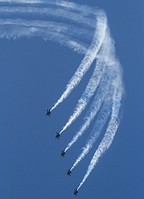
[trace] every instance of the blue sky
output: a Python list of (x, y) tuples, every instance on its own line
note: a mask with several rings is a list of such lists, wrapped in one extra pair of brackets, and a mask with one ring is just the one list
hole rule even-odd
[[(24, 39), (12, 40), (0, 39), (1, 48), (0, 59), (0, 72), (1, 76), (0, 81), (1, 86), (0, 101), (1, 120), (0, 121), (1, 130), (0, 137), (0, 157), (1, 161), (0, 165), (0, 198), (5, 199), (43, 199), (50, 198), (54, 199), (58, 198), (73, 198), (73, 189), (77, 187), (83, 176), (94, 151), (93, 149), (89, 156), (74, 170), (73, 174), (69, 179), (66, 175), (66, 170), (70, 167), (81, 148), (81, 143), (76, 144), (63, 160), (60, 156), (60, 153), (72, 136), (72, 132), (76, 131), (81, 121), (81, 118), (64, 133), (59, 143), (54, 138), (55, 132), (61, 128), (68, 118), (73, 109), (82, 90), (86, 83), (91, 71), (91, 69), (84, 80), (70, 97), (54, 111), (50, 119), (45, 117), (45, 110), (53, 105), (62, 93), (66, 84), (74, 72), (81, 60), (83, 56), (79, 55), (64, 47), (52, 42), (46, 42), (38, 38), (33, 38), (29, 39), (23, 38)], [(89, 198), (93, 199), (97, 198), (101, 199), (112, 198), (142, 199), (144, 196), (143, 185), (144, 187), (144, 161), (143, 152), (144, 148), (143, 141), (144, 140), (143, 115), (144, 110), (143, 103), (144, 99), (143, 84), (143, 77), (144, 71), (142, 57), (144, 51), (143, 46), (143, 40), (144, 28), (143, 23), (144, 13), (143, 15), (144, 3), (142, 0), (123, 1), (108, 0), (90, 1), (73, 1), (79, 3), (84, 3), (88, 5), (104, 9), (107, 14), (111, 33), (115, 41), (117, 55), (122, 65), (124, 73), (124, 80), (126, 91), (126, 95), (123, 110), (123, 115), (121, 123), (114, 141), (108, 152), (102, 157), (97, 166), (79, 192), (78, 197), (85, 199)]]

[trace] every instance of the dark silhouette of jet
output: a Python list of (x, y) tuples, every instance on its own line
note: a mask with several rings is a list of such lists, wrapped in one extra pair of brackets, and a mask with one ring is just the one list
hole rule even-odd
[(56, 134), (55, 138), (59, 140), (60, 138), (60, 133), (58, 132), (56, 132)]
[(70, 176), (71, 174), (71, 170), (69, 168), (67, 171), (67, 175)]
[(47, 108), (46, 112), (46, 116), (50, 116), (49, 117), (51, 116), (51, 112), (49, 108), (49, 111)]
[(65, 157), (65, 152), (66, 154), (65, 150), (62, 150), (61, 155), (63, 157)]
[(77, 197), (78, 191), (77, 189), (76, 189), (74, 189), (74, 195), (76, 195)]

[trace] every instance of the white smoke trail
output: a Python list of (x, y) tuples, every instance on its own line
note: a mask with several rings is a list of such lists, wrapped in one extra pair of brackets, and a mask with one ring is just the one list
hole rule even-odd
[(79, 137), (83, 135), (83, 134), (89, 126), (91, 122), (95, 117), (100, 109), (101, 106), (107, 94), (109, 88), (110, 82), (109, 78), (107, 77), (106, 72), (108, 75), (109, 71), (107, 70), (106, 70), (100, 83), (100, 85), (97, 92), (92, 104), (90, 107), (90, 109), (87, 113), (85, 118), (85, 122), (84, 123), (80, 129), (72, 139), (71, 141), (65, 149), (64, 152), (65, 150), (65, 152), (71, 148), (73, 144), (77, 141)]
[(28, 27), (20, 26), (11, 25), (13, 26), (1, 26), (0, 24), (0, 38), (15, 39), (17, 39), (21, 37), (29, 37), (27, 38), (34, 37), (39, 37), (45, 40), (45, 41), (49, 40), (52, 41), (57, 42), (62, 45), (65, 46), (66, 46), (80, 54), (85, 54), (87, 50), (87, 45), (81, 42), (79, 42), (64, 34), (54, 31), (49, 31), (44, 28)]
[(90, 16), (94, 17), (98, 14), (95, 13), (97, 13), (97, 9), (88, 7), (89, 6), (78, 4), (71, 2), (56, 0), (51, 1), (49, 0), (50, 1), (40, 0), (0, 0), (0, 3), (11, 3), (15, 4), (13, 3), (20, 4), (29, 4), (34, 6), (38, 4), (42, 5), (42, 3), (44, 7), (48, 5), (49, 3), (49, 5), (53, 5), (65, 8), (66, 9), (71, 11), (71, 10), (75, 12), (77, 12), (82, 16), (86, 17)]
[[(34, 1), (30, 0), (24, 1), (25, 0), (20, 1), (16, 0), (13, 1), (5, 0), (6, 1), (0, 0), (0, 3), (13, 3), (13, 7), (9, 8), (9, 12), (14, 12), (14, 3), (24, 6), (27, 5), (29, 6), (29, 9), (30, 13), (31, 6), (33, 7), (39, 5), (43, 6), (44, 10), (44, 13), (48, 15), (46, 8), (48, 5), (48, 7), (52, 6), (50, 5), (55, 6), (55, 11), (57, 11), (61, 12), (62, 8), (64, 13), (66, 11), (63, 9), (67, 9), (65, 10), (70, 13), (68, 14), (70, 15), (73, 13), (75, 19), (79, 24), (79, 22), (76, 18), (79, 14), (80, 19), (82, 19), (83, 20), (83, 23), (85, 23), (89, 26), (91, 27), (93, 23), (93, 27), (95, 27), (95, 20), (92, 18), (95, 18), (97, 16), (97, 12), (98, 10), (94, 8), (90, 8), (89, 6), (77, 4), (71, 2), (63, 1), (54, 1), (56, 0), (50, 1), (50, 0), (46, 2), (47, 1)], [(39, 12), (35, 9), (34, 12), (34, 13), (38, 12), (36, 13), (42, 14), (43, 13), (41, 7), (39, 11)], [(2, 8), (0, 8), (1, 11), (7, 12), (6, 6), (5, 6)], [(22, 9), (19, 9), (18, 12), (23, 12)], [(90, 23), (88, 23), (87, 19), (91, 20), (90, 21)], [(83, 19), (85, 18), (86, 20), (85, 22)], [(71, 17), (71, 16), (65, 16), (67, 17)], [(68, 13), (66, 13), (66, 14), (63, 15), (67, 15)], [(23, 8), (21, 7), (19, 6), (19, 8)], [(5, 10), (3, 10), (4, 7)], [(54, 14), (55, 13), (51, 14), (54, 15)], [(7, 7), (8, 9), (8, 4)]]
[(89, 112), (88, 112), (85, 120), (86, 120), (82, 127), (81, 128), (73, 138), (72, 140), (65, 149), (65, 152), (72, 146), (85, 131), (89, 126), (91, 122), (96, 115), (99, 110), (104, 99), (108, 88), (110, 83), (106, 77), (108, 74), (111, 80), (113, 79), (115, 75), (115, 71), (112, 66), (113, 62), (111, 59), (114, 50), (114, 46), (111, 37), (110, 38), (108, 27), (107, 30), (105, 34), (105, 38), (103, 42), (102, 47), (98, 55), (98, 59), (97, 57), (98, 63), (101, 63), (102, 67), (107, 64), (106, 69), (106, 70), (101, 81), (100, 86), (97, 91), (96, 96), (92, 105)]
[[(2, 18), (8, 14), (13, 17), (17, 17), (18, 13), (22, 18), (31, 17), (35, 18), (39, 16), (45, 20), (47, 18), (52, 17), (53, 19), (69, 21), (78, 25), (85, 26), (92, 30), (95, 28), (95, 20), (94, 16), (97, 17), (96, 30), (91, 45), (87, 51), (87, 45), (80, 42), (76, 40), (71, 38), (70, 36), (76, 36), (74, 32), (70, 32), (68, 36), (68, 31), (61, 26), (61, 30), (58, 29), (58, 26), (49, 30), (49, 28), (35, 26), (30, 25), (30, 26), (18, 24), (4, 25), (0, 24), (0, 38), (11, 38), (15, 39), (24, 36), (30, 37), (34, 36), (37, 37), (41, 37), (45, 40), (51, 40), (56, 41), (63, 45), (67, 46), (77, 52), (85, 55), (79, 67), (72, 78), (67, 85), (66, 89), (62, 95), (56, 103), (51, 109), (51, 111), (55, 109), (63, 100), (67, 98), (72, 91), (79, 83), (83, 77), (90, 67), (97, 55), (103, 43), (105, 36), (105, 30), (107, 29), (106, 35), (108, 32), (106, 15), (102, 12), (98, 13), (90, 8), (85, 6), (79, 6), (73, 3), (62, 1), (54, 1), (52, 8), (38, 7), (44, 3), (45, 5), (46, 2), (42, 0), (0, 0), (0, 16), (2, 13)], [(102, 155), (111, 145), (119, 125), (119, 111), (121, 104), (121, 100), (123, 93), (123, 89), (122, 85), (121, 74), (119, 70), (116, 76), (115, 75), (114, 83), (112, 112), (110, 120), (105, 134), (89, 165), (88, 169), (86, 173), (77, 190), (79, 190), (88, 177)], [(81, 112), (87, 105), (87, 101), (79, 100), (79, 108), (77, 109), (77, 113), (73, 114), (71, 120), (62, 130), (62, 131), (66, 129), (78, 116)], [(114, 64), (115, 60), (113, 48), (109, 48), (110, 54), (106, 54), (105, 61), (107, 60), (109, 64)], [(92, 145), (94, 143), (95, 139), (89, 141), (89, 145), (86, 146), (81, 157), (82, 159)], [(94, 87), (92, 87), (91, 95), (93, 95)], [(89, 95), (86, 95), (86, 99), (90, 97)], [(110, 36), (109, 35), (109, 39), (113, 42)], [(115, 70), (114, 66), (111, 70)], [(116, 64), (116, 67), (119, 67), (118, 64)], [(30, 4), (27, 6), (23, 4)], [(57, 7), (61, 5), (61, 8)]]
[[(74, 25), (65, 24), (63, 23), (50, 21), (34, 20), (29, 20), (23, 19), (17, 18), (19, 19), (4, 19), (6, 20), (0, 19), (0, 26), (6, 26), (11, 25), (28, 27), (45, 28), (45, 31), (54, 31), (68, 35), (73, 36), (76, 38), (77, 36), (79, 39), (86, 38), (88, 41), (91, 37), (92, 39), (92, 31), (87, 30), (87, 29), (75, 27)], [(88, 36), (89, 34), (89, 38)]]
[(115, 82), (115, 88), (114, 92), (113, 101), (112, 111), (111, 118), (108, 125), (106, 132), (93, 157), (88, 167), (88, 169), (83, 179), (78, 187), (78, 191), (79, 190), (86, 180), (96, 165), (99, 159), (103, 154), (110, 146), (111, 145), (117, 130), (119, 125), (119, 110), (121, 105), (121, 101), (123, 93), (123, 89), (121, 84), (121, 80), (120, 79), (120, 83), (118, 79), (118, 82)]
[(80, 99), (79, 99), (75, 109), (74, 108), (74, 112), (70, 117), (68, 121), (65, 125), (60, 132), (60, 134), (68, 128), (79, 116), (85, 108), (87, 105), (90, 99), (94, 94), (96, 90), (99, 85), (102, 75), (105, 69), (105, 68), (101, 61), (100, 63), (97, 63), (94, 71), (89, 81), (87, 86)]
[(0, 7), (0, 13), (3, 14), (24, 14), (22, 15), (27, 16), (29, 14), (33, 16), (35, 14), (37, 16), (46, 17), (47, 15), (47, 17), (51, 16), (56, 18), (57, 17), (60, 21), (60, 19), (64, 19), (69, 21), (74, 22), (79, 24), (79, 26), (82, 25), (86, 26), (90, 28), (95, 28), (95, 20), (91, 18), (81, 16), (79, 13), (75, 13), (70, 11), (68, 11), (64, 9), (56, 8), (57, 7), (53, 8), (47, 7), (49, 8), (41, 7), (33, 7), (17, 6), (13, 7), (3, 6), (4, 7)]
[(111, 101), (106, 100), (103, 105), (101, 110), (98, 116), (98, 118), (93, 128), (91, 137), (88, 141), (86, 145), (83, 149), (81, 153), (74, 163), (70, 170), (72, 171), (78, 164), (89, 152), (93, 145), (96, 141), (103, 129), (107, 120), (108, 120), (110, 113), (110, 109)]
[(64, 99), (68, 97), (68, 96), (72, 91), (79, 83), (86, 72), (87, 72), (95, 58), (101, 46), (105, 35), (105, 31), (107, 26), (107, 21), (106, 17), (104, 13), (100, 13), (99, 17), (98, 17), (96, 25), (96, 29), (93, 40), (90, 47), (87, 52), (80, 65), (72, 78), (69, 82), (66, 87), (66, 89), (62, 95), (56, 103), (51, 109), (52, 112)]
[[(84, 124), (81, 129), (83, 131), (79, 131), (76, 135), (75, 137), (78, 139), (79, 135), (80, 137), (88, 127), (96, 115), (98, 113), (98, 116), (97, 120), (93, 128), (91, 137), (88, 141), (86, 145), (83, 149), (82, 153), (80, 155), (76, 160), (71, 169), (71, 171), (75, 168), (82, 159), (86, 156), (93, 145), (96, 141), (98, 137), (103, 129), (108, 118), (110, 114), (110, 111), (112, 103), (113, 89), (114, 89), (112, 84), (111, 86), (112, 79), (113, 79), (115, 75), (115, 71), (110, 71), (110, 67), (109, 70), (106, 70), (103, 78), (99, 87), (99, 89), (94, 100), (94, 101), (86, 118), (86, 122)], [(101, 105), (102, 107), (99, 113), (97, 112), (100, 110)]]
[[(87, 86), (82, 96), (78, 102), (75, 109), (74, 108), (74, 112), (70, 117), (68, 121), (65, 125), (60, 132), (60, 134), (64, 131), (76, 120), (87, 105), (92, 95), (93, 95), (97, 88), (101, 79), (102, 74), (103, 76), (103, 72), (105, 69), (105, 65), (107, 64), (108, 66), (106, 67), (112, 67), (113, 61), (112, 63), (111, 56), (112, 56), (111, 54), (113, 51), (113, 45), (112, 40), (109, 36), (109, 32), (107, 27), (107, 30), (105, 34), (105, 38), (102, 45), (101, 49), (98, 55), (98, 59), (96, 68), (90, 80), (89, 81)], [(111, 74), (111, 79), (114, 74), (114, 70)], [(73, 141), (76, 141), (78, 134)], [(84, 132), (79, 132), (79, 136), (82, 133)], [(89, 125), (89, 123), (86, 124)], [(111, 71), (106, 71), (109, 72)], [(111, 70), (110, 68), (109, 70)]]
[(85, 5), (78, 4), (71, 2), (64, 1), (54, 0), (56, 1), (51, 1), (47, 2), (50, 4), (54, 4), (65, 8), (68, 10), (71, 10), (76, 11), (82, 15), (86, 16), (90, 16), (95, 17), (97, 14), (97, 9), (91, 7), (91, 8)]
[(94, 16), (96, 15), (96, 11), (98, 11), (94, 8), (91, 8), (85, 5), (78, 4), (71, 2), (64, 1), (58, 0), (49, 1), (41, 0), (0, 0), (0, 3), (10, 3), (25, 4), (43, 4), (45, 6), (48, 4), (50, 4), (66, 8), (68, 10), (72, 10), (77, 11), (85, 16), (89, 15), (89, 14)]
[[(99, 38), (99, 43), (94, 41), (91, 46), (85, 57), (82, 62), (79, 69), (81, 70), (77, 70), (76, 75), (80, 75), (77, 73), (81, 73), (83, 77), (84, 74), (88, 69), (93, 61), (93, 56), (89, 56), (91, 58), (88, 58), (88, 55), (90, 54), (90, 50), (94, 50), (94, 46), (95, 48), (97, 47), (96, 51), (98, 51), (102, 42)], [(32, 13), (40, 11), (40, 8), (22, 7), (18, 7), (20, 6), (13, 8), (5, 7), (1, 8), (1, 12), (5, 12), (7, 11), (8, 13), (15, 12), (26, 13), (30, 12)], [(57, 9), (56, 11), (50, 8), (41, 9), (43, 14), (48, 11), (50, 11), (47, 13), (54, 15), (62, 16), (62, 17), (66, 16), (67, 17), (68, 15), (70, 19), (70, 15), (71, 14), (64, 13), (67, 12), (60, 9)], [(102, 25), (100, 24), (103, 23), (103, 27), (105, 25), (104, 22), (104, 20), (106, 24), (106, 19), (105, 14), (101, 12), (99, 15), (102, 15), (98, 17), (97, 26), (98, 31), (96, 32), (95, 36), (102, 38), (104, 34), (103, 33), (101, 29), (102, 37), (99, 33), (98, 35), (99, 32), (98, 32)], [(87, 60), (87, 59), (89, 60), (88, 66), (86, 70), (84, 68), (85, 63)], [(72, 49), (75, 42), (71, 41), (73, 42), (69, 42), (68, 44)], [(30, 33), (30, 35), (35, 32), (36, 32), (36, 30), (33, 26)], [(66, 89), (64, 98), (66, 98), (69, 93), (68, 89)], [(80, 17), (76, 16), (75, 18), (80, 22), (78, 23), (82, 23), (81, 19), (80, 21)], [(76, 83), (73, 81), (70, 81), (70, 84), (68, 84), (68, 88), (71, 84), (73, 87), (72, 83)], [(72, 16), (71, 20), (72, 18), (73, 20), (75, 15), (72, 12)], [(88, 23), (91, 24), (92, 24), (89, 19), (88, 18)], [(58, 102), (59, 104), (62, 98), (63, 101), (63, 95), (62, 97)], [(81, 51), (77, 49), (79, 48), (75, 48), (74, 50), (79, 51)], [(55, 108), (55, 107), (56, 106), (52, 107), (51, 111)], [(26, 31), (23, 31), (25, 34), (26, 35)], [(81, 80), (77, 80), (79, 81), (75, 81), (78, 82)], [(83, 20), (86, 21), (86, 19)], [(67, 94), (67, 90), (68, 92)], [(57, 103), (54, 105), (56, 105)], [(104, 27), (103, 28), (104, 30)]]

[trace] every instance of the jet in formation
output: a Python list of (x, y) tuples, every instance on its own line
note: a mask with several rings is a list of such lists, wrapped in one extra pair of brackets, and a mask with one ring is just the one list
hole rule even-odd
[(74, 189), (74, 195), (76, 195), (77, 197), (78, 191), (77, 189), (76, 189)]
[[(51, 116), (51, 111), (52, 110), (48, 109), (46, 111), (46, 116), (50, 116), (49, 117)], [(59, 140), (61, 135), (59, 132), (56, 132), (56, 134), (55, 138)], [(62, 158), (63, 156), (64, 158), (66, 153), (65, 150), (62, 150), (61, 154)], [(69, 169), (67, 171), (67, 175), (70, 176), (72, 171)], [(77, 196), (78, 192), (78, 190), (76, 189), (74, 189), (74, 193), (73, 194)]]
[(49, 117), (51, 116), (51, 112), (50, 109), (47, 109), (46, 112), (46, 116), (50, 116)]
[(60, 133), (58, 132), (56, 132), (56, 134), (55, 138), (59, 140), (60, 138)]
[(71, 170), (69, 168), (67, 171), (67, 175), (70, 176), (71, 174)]
[(65, 150), (62, 150), (61, 155), (63, 157), (65, 157), (65, 152), (66, 154)]

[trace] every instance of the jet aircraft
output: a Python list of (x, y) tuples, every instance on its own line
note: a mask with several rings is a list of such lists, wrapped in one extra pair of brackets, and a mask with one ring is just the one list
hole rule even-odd
[(77, 197), (78, 191), (77, 189), (76, 189), (74, 189), (74, 195), (76, 195)]
[(65, 157), (65, 152), (66, 154), (65, 150), (62, 150), (61, 155), (63, 157)]
[(67, 175), (70, 176), (71, 174), (71, 170), (69, 168), (67, 171)]
[(46, 112), (46, 116), (49, 116), (50, 118), (51, 113), (50, 109), (48, 110), (47, 108)]
[(60, 133), (58, 132), (57, 132), (56, 133), (55, 139), (56, 137), (59, 141), (60, 137)]

